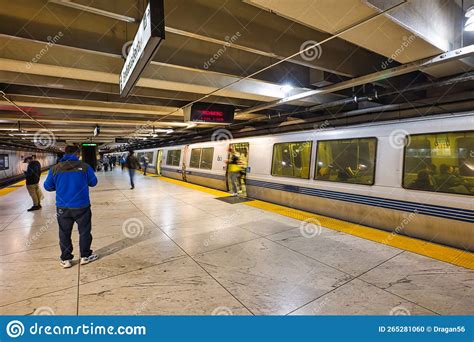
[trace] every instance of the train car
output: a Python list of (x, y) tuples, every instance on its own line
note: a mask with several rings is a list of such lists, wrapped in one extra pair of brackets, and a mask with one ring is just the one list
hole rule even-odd
[(161, 154), (159, 172), (165, 176), (228, 191), (226, 168), (229, 150), (237, 151), (246, 169), (246, 188), (249, 197), (263, 200), (389, 231), (472, 251), (474, 250), (474, 130), (474, 115), (469, 113), (352, 126), (341, 128), (316, 127), (315, 130), (290, 133), (168, 147), (159, 150)]
[(10, 150), (0, 149), (0, 184), (7, 184), (20, 179), (24, 178), (24, 172), (28, 165), (24, 163), (24, 159), (29, 156), (35, 155), (37, 159), (41, 164), (43, 169), (48, 168), (56, 163), (57, 156), (55, 154), (42, 152), (31, 152), (20, 150)]

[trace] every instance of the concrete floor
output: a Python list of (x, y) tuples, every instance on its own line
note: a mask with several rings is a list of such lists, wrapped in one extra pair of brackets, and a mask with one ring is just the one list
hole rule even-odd
[(102, 258), (84, 267), (77, 264), (77, 234), (75, 230), (76, 261), (71, 269), (60, 269), (54, 193), (45, 193), (44, 207), (41, 211), (26, 213), (31, 202), (24, 187), (0, 198), (0, 314), (117, 315), (200, 315), (223, 314), (245, 315), (249, 314), (362, 315), (394, 315), (474, 314), (474, 271), (324, 228), (320, 234), (311, 238), (301, 233), (301, 222), (242, 204), (229, 204), (216, 200), (215, 196), (161, 180), (137, 174), (136, 190), (129, 190), (127, 175), (119, 170), (99, 174), (99, 185), (91, 191), (93, 218), (93, 248)]

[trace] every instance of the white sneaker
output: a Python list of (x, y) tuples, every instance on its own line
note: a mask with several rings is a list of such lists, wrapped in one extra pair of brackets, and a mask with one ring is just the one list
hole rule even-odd
[(72, 266), (71, 260), (61, 260), (60, 264), (63, 268), (67, 269), (65, 268), (71, 268)]
[(87, 257), (82, 257), (80, 263), (82, 265), (84, 265), (94, 261), (98, 259), (100, 257), (96, 254), (94, 253)]

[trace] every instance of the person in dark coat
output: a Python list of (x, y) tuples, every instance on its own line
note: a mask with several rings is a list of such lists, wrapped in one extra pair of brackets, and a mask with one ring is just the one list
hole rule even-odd
[(41, 201), (43, 197), (39, 184), (41, 173), (41, 164), (37, 161), (35, 156), (30, 156), (25, 159), (25, 162), (29, 164), (25, 172), (26, 180), (26, 187), (31, 198), (33, 202), (33, 206), (26, 211), (33, 211), (41, 209)]

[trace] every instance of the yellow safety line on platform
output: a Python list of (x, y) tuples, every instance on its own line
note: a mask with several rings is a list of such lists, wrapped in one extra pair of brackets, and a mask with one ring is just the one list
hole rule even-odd
[[(254, 200), (241, 203), (250, 206), (267, 211), (313, 224), (317, 226), (319, 224), (323, 227), (341, 232), (368, 240), (404, 250), (470, 269), (474, 269), (474, 253), (469, 252), (405, 236), (390, 232), (320, 215), (258, 200)], [(166, 177), (160, 177), (159, 179), (164, 181), (211, 194), (217, 196), (230, 196), (230, 194), (222, 191), (209, 188)]]
[(205, 192), (212, 195), (222, 197), (230, 196), (230, 194), (229, 193), (214, 189), (209, 188), (202, 186), (189, 183), (179, 180), (162, 176), (160, 179), (164, 181), (182, 186), (192, 189), (200, 191)]
[[(0, 197), (4, 196), (20, 188), (27, 183), (25, 182), (27, 181), (23, 180), (16, 183), (10, 185), (4, 188), (0, 189)], [(44, 172), (42, 172), (41, 176), (45, 175), (48, 171)]]
[(6, 195), (11, 192), (15, 190), (16, 190), (22, 186), (26, 184), (25, 180), (23, 180), (16, 183), (10, 185), (5, 188), (0, 189), (0, 196), (2, 196)]

